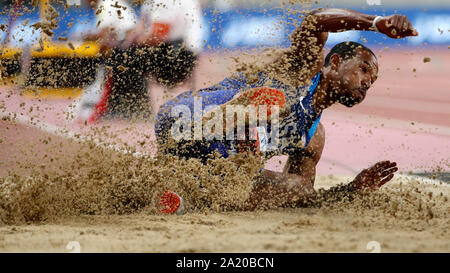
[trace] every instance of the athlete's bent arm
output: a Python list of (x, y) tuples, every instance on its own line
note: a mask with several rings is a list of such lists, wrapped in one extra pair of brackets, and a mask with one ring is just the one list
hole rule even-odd
[(263, 203), (270, 203), (270, 206), (297, 206), (305, 204), (315, 198), (315, 192), (313, 187), (316, 174), (316, 166), (320, 159), (323, 149), (325, 141), (325, 131), (323, 126), (320, 122), (316, 132), (306, 148), (295, 155), (289, 156), (285, 166), (283, 172), (276, 172), (267, 170), (263, 170), (254, 187), (251, 195), (249, 199), (249, 208), (253, 208)]
[(316, 173), (316, 167), (321, 157), (325, 142), (325, 131), (323, 125), (319, 123), (316, 133), (305, 150), (295, 156), (290, 156), (282, 173), (266, 170), (263, 171), (255, 185), (248, 201), (248, 205), (247, 209), (252, 209), (260, 205), (267, 205), (271, 207), (286, 206), (301, 206), (314, 204), (319, 198), (326, 199), (333, 196), (337, 192), (353, 192), (357, 193), (369, 190), (376, 190), (393, 178), (395, 173), (398, 169), (395, 162), (386, 161), (382, 161), (360, 172), (355, 179), (346, 185), (340, 185), (321, 192), (320, 196), (314, 191), (314, 184)]

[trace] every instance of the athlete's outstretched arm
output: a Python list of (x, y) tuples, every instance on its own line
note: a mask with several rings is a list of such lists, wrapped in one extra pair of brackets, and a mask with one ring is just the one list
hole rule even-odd
[(378, 18), (376, 21), (376, 28), (372, 27), (377, 16), (365, 14), (355, 11), (347, 9), (336, 9), (334, 8), (326, 9), (318, 8), (306, 14), (301, 24), (293, 33), (291, 38), (292, 42), (290, 47), (287, 52), (291, 61), (290, 63), (298, 64), (298, 69), (306, 69), (308, 72), (306, 78), (310, 78), (316, 74), (321, 69), (321, 65), (323, 54), (322, 50), (328, 38), (328, 32), (341, 32), (350, 30), (371, 31), (378, 31), (392, 38), (403, 38), (409, 36), (417, 36), (418, 34), (406, 16), (397, 14)]
[[(340, 32), (350, 30), (370, 30), (374, 31), (376, 30), (373, 26), (373, 21), (378, 16), (366, 14), (347, 9), (339, 9), (335, 8), (325, 9), (320, 8), (312, 11), (306, 15), (305, 20), (299, 28), (309, 28), (308, 24), (311, 23), (315, 28), (309, 30), (316, 32)], [(409, 36), (417, 36), (418, 34), (406, 16), (398, 14), (382, 17), (376, 22), (376, 26), (380, 32), (389, 36), (392, 38), (401, 38)], [(395, 29), (395, 33), (389, 31)]]
[(377, 16), (365, 14), (355, 11), (347, 9), (334, 9), (336, 8), (324, 9), (320, 8), (312, 11), (306, 15), (299, 28), (295, 30), (292, 36), (293, 47), (298, 46), (302, 47), (302, 44), (307, 44), (309, 36), (318, 38), (316, 45), (320, 46), (326, 42), (328, 32), (341, 32), (350, 30), (371, 31), (378, 31), (392, 38), (403, 38), (409, 36), (417, 36), (418, 34), (406, 16), (397, 14), (379, 18), (376, 22), (375, 27), (372, 26)]

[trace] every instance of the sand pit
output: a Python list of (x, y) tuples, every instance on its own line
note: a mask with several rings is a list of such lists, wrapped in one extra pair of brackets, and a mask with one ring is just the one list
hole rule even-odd
[[(221, 168), (204, 168), (191, 162), (196, 170), (197, 178), (193, 178), (192, 171), (183, 174), (176, 171), (186, 170), (187, 165), (178, 161), (157, 163), (152, 159), (123, 154), (112, 149), (105, 149), (88, 142), (79, 142), (30, 128), (15, 122), (3, 121), (2, 128), (10, 134), (7, 141), (2, 142), (2, 151), (8, 147), (8, 160), (3, 162), (15, 168), (8, 168), (9, 176), (4, 169), (1, 181), (2, 195), (0, 238), (0, 252), (68, 252), (67, 244), (72, 241), (79, 242), (82, 252), (370, 252), (366, 245), (371, 241), (379, 242), (382, 252), (448, 252), (450, 248), (450, 202), (450, 185), (433, 180), (399, 175), (378, 193), (364, 196), (353, 196), (351, 201), (336, 195), (337, 201), (323, 202), (320, 207), (300, 208), (289, 208), (249, 211), (230, 211), (229, 204), (240, 204), (248, 192), (251, 181), (243, 172), (228, 176), (228, 186), (221, 185), (212, 174)], [(188, 203), (188, 213), (184, 215), (160, 215), (155, 206), (159, 195), (166, 187), (176, 188)], [(323, 175), (317, 178), (315, 189), (320, 190), (351, 181), (351, 177)], [(15, 160), (22, 157), (26, 151), (28, 161), (21, 164), (14, 164)], [(177, 170), (173, 172), (155, 172), (159, 165), (164, 165), (166, 170)], [(206, 187), (201, 190), (197, 187), (200, 179)], [(207, 175), (201, 176), (202, 171), (207, 171)]]
[[(212, 212), (190, 213), (180, 216), (173, 215), (161, 216), (145, 210), (141, 212), (128, 215), (88, 216), (68, 217), (50, 223), (0, 227), (0, 252), (68, 252), (66, 245), (71, 241), (79, 241), (82, 252), (371, 252), (366, 247), (370, 241), (380, 242), (381, 252), (446, 252), (450, 250), (449, 186), (422, 183), (410, 178), (397, 178), (380, 195), (387, 200), (371, 198), (361, 202), (342, 204), (326, 208), (281, 209), (251, 212), (230, 212), (216, 213)], [(344, 178), (319, 177), (317, 187), (325, 187), (348, 180)], [(390, 191), (399, 191), (401, 182), (404, 193), (397, 195)]]

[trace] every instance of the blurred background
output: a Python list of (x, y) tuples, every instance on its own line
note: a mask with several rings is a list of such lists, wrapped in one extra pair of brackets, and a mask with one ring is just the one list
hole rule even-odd
[[(416, 0), (362, 0), (314, 1), (224, 0), (200, 0), (203, 12), (202, 32), (203, 44), (204, 49), (214, 49), (281, 45), (285, 46), (289, 43), (288, 36), (295, 27), (294, 23), (299, 16), (291, 13), (291, 9), (307, 9), (319, 7), (346, 7), (367, 13), (380, 15), (398, 13), (406, 14), (421, 34), (419, 37), (399, 41), (386, 39), (382, 36), (375, 33), (354, 33), (336, 34), (328, 40), (331, 45), (343, 37), (349, 37), (354, 40), (366, 38), (369, 45), (396, 45), (401, 46), (416, 45), (447, 45), (450, 41), (450, 2), (443, 0), (422, 1)], [(0, 0), (1, 9), (0, 20), (2, 27), (0, 33), (0, 40), (4, 42), (8, 31), (12, 37), (6, 44), (11, 47), (19, 47), (29, 46), (37, 43), (41, 34), (41, 30), (37, 30), (31, 26), (39, 21), (44, 15), (41, 9), (48, 0), (23, 1)], [(95, 30), (95, 10), (90, 8), (87, 0), (68, 0), (64, 1), (50, 1), (58, 13), (58, 26), (51, 30), (55, 33), (51, 39), (56, 42), (66, 38), (70, 41), (79, 41), (83, 34)], [(135, 1), (128, 1), (138, 15), (141, 11), (139, 1)], [(18, 16), (11, 15), (16, 8)], [(36, 8), (31, 4), (36, 3)], [(8, 27), (9, 22), (13, 25)]]
[[(407, 15), (421, 35), (417, 37), (398, 40), (389, 39), (377, 33), (352, 31), (330, 34), (326, 48), (344, 40), (349, 40), (363, 42), (372, 48), (388, 47), (392, 49), (404, 47), (447, 47), (450, 42), (450, 2), (443, 0), (422, 1), (416, 0), (407, 1), (395, 0), (310, 1), (242, 0), (198, 0), (202, 10), (200, 21), (201, 27), (198, 31), (201, 41), (201, 52), (230, 50), (277, 46), (284, 47), (289, 45), (289, 35), (298, 23), (298, 15), (295, 11), (320, 7), (342, 7), (354, 9), (365, 13), (381, 15), (400, 13)], [(96, 44), (83, 45), (83, 36), (96, 31), (96, 9), (90, 8), (90, 0), (63, 0), (59, 1), (41, 0), (26, 1), (22, 0), (0, 0), (1, 9), (0, 18), (0, 37), (1, 45), (0, 58), (3, 69), (3, 77), (14, 75), (21, 70), (21, 54), (31, 52), (29, 58), (36, 58), (35, 64), (43, 65), (38, 58), (77, 58), (76, 64), (70, 61), (60, 62), (59, 66), (65, 67), (66, 71), (77, 68), (80, 64), (88, 70), (71, 75), (65, 75), (51, 80), (55, 88), (89, 84), (88, 75), (94, 72), (90, 68), (95, 62), (95, 55), (99, 52)], [(46, 16), (55, 16), (55, 24), (44, 32), (35, 24), (47, 20)], [(139, 18), (141, 14), (142, 1), (122, 0), (129, 4)], [(28, 83), (45, 87), (51, 81), (30, 79)], [(40, 49), (39, 40), (44, 36), (47, 46)], [(31, 75), (35, 78), (40, 76), (31, 66)], [(45, 7), (49, 2), (54, 9), (49, 13)]]

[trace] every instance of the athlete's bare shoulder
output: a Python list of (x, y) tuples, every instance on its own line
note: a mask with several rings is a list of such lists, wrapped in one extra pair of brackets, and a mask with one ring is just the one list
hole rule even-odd
[(268, 74), (268, 76), (293, 87), (299, 87), (308, 85), (311, 81), (322, 69), (324, 61), (324, 54), (322, 48), (316, 55), (306, 53), (294, 57), (291, 48), (285, 48), (287, 49), (278, 50), (276, 53), (272, 54), (272, 58), (266, 63), (263, 70)]
[(231, 57), (237, 63), (236, 67), (238, 72), (248, 72), (253, 73), (263, 71), (267, 73), (271, 71), (267, 69), (267, 66), (273, 63), (283, 55), (286, 50), (285, 48), (273, 47), (268, 47), (263, 50), (259, 50), (255, 52), (246, 53), (241, 56), (237, 57)]
[(318, 9), (304, 13), (303, 19), (299, 27), (291, 34), (291, 46), (287, 48), (279, 50), (274, 54), (271, 62), (265, 67), (265, 71), (269, 72), (274, 77), (281, 81), (287, 82), (292, 86), (296, 87), (308, 85), (313, 78), (321, 71), (324, 61), (323, 47), (326, 42), (328, 37), (328, 33), (323, 31), (318, 26), (315, 14), (322, 10)]

